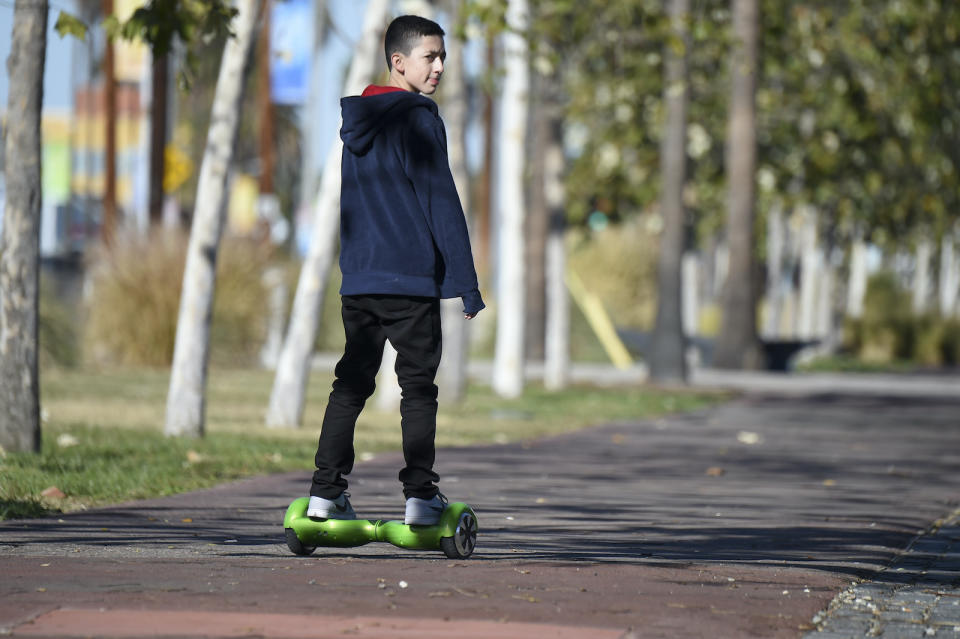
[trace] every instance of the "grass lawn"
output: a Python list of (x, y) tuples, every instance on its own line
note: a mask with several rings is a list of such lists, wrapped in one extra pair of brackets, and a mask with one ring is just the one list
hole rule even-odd
[[(293, 470), (310, 470), (332, 375), (315, 372), (311, 377), (303, 428), (292, 430), (267, 430), (262, 423), (273, 379), (272, 373), (259, 370), (212, 369), (208, 381), (206, 437), (199, 439), (166, 438), (162, 433), (169, 376), (166, 370), (122, 369), (101, 371), (79, 370), (44, 370), (41, 375), (41, 401), (43, 420), (43, 449), (41, 455), (0, 453), (0, 519), (40, 516), (92, 506), (184, 492), (247, 476)], [(670, 412), (694, 410), (725, 399), (717, 393), (670, 392), (649, 388), (604, 388), (578, 387), (552, 394), (532, 384), (520, 400), (501, 400), (487, 386), (473, 385), (462, 406), (441, 406), (438, 418), (438, 447), (524, 440), (616, 420), (640, 419)], [(372, 399), (357, 425), (356, 446), (359, 460), (385, 450), (400, 450), (399, 414), (377, 412)], [(41, 493), (55, 486), (64, 497), (45, 497)]]

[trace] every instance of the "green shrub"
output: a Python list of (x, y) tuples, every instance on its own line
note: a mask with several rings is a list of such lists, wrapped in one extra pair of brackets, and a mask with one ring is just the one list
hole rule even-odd
[[(149, 238), (119, 237), (113, 250), (100, 250), (93, 255), (88, 271), (92, 280), (92, 294), (88, 302), (88, 319), (85, 330), (85, 357), (96, 363), (131, 365), (168, 366), (172, 360), (188, 237), (180, 232), (153, 233)], [(218, 255), (216, 290), (211, 332), (211, 360), (217, 363), (236, 364), (253, 361), (264, 338), (267, 307), (262, 275), (270, 256), (267, 248), (247, 240), (223, 238)]]
[(888, 272), (879, 272), (869, 279), (864, 301), (864, 312), (860, 319), (849, 318), (845, 320), (843, 350), (868, 364), (890, 364), (896, 362), (907, 362), (928, 366), (957, 365), (960, 360), (960, 318), (944, 318), (934, 313), (919, 315), (913, 314), (910, 293), (899, 285), (894, 275)]
[(656, 310), (658, 238), (655, 230), (651, 229), (644, 218), (598, 231), (573, 233), (570, 239), (569, 265), (579, 276), (586, 287), (600, 298), (616, 325), (641, 329), (649, 329), (653, 326)]

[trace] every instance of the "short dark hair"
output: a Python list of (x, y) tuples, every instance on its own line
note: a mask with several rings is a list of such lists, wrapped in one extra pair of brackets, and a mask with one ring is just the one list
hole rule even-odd
[(384, 51), (388, 69), (392, 69), (391, 55), (397, 51), (404, 55), (408, 55), (416, 44), (419, 39), (425, 36), (444, 36), (445, 32), (436, 22), (422, 17), (410, 15), (404, 15), (393, 20), (387, 28), (384, 39)]

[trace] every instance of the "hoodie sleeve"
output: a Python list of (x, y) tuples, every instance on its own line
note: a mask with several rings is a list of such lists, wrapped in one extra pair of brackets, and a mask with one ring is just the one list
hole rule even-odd
[(405, 133), (403, 159), (405, 171), (419, 201), (436, 246), (442, 258), (444, 268), (441, 286), (441, 298), (462, 297), (465, 313), (475, 314), (485, 307), (480, 294), (466, 221), (449, 165), (445, 130), (442, 121), (427, 108), (415, 108), (411, 114), (410, 124)]

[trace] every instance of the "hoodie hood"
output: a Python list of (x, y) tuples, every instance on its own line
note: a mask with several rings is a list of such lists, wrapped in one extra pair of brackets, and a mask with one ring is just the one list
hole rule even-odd
[(341, 99), (342, 125), (340, 136), (346, 148), (356, 155), (364, 155), (370, 150), (377, 135), (388, 125), (403, 121), (410, 110), (419, 107), (430, 109), (434, 115), (438, 115), (438, 109), (435, 103), (430, 99), (415, 93), (404, 91), (394, 91), (372, 95), (346, 97)]

